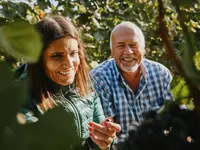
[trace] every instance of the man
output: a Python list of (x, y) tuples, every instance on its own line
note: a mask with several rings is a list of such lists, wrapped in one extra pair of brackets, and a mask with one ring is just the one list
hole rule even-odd
[(170, 92), (170, 83), (172, 79), (170, 72), (166, 67), (161, 64), (144, 58), (145, 50), (145, 43), (144, 36), (140, 28), (133, 23), (129, 22), (122, 22), (114, 28), (111, 33), (110, 40), (111, 54), (113, 58), (102, 63), (96, 68), (91, 71), (91, 74), (94, 80), (96, 90), (100, 97), (104, 112), (106, 116), (110, 116), (114, 117), (115, 121), (120, 124), (122, 128), (121, 133), (127, 133), (129, 124), (134, 120), (139, 121), (143, 120), (142, 113), (151, 110), (159, 110), (163, 105), (166, 100), (173, 100), (173, 96)]

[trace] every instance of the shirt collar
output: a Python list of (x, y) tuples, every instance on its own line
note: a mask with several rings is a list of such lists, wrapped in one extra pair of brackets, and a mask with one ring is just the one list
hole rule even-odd
[(147, 78), (148, 74), (148, 71), (146, 67), (144, 61), (145, 63), (145, 59), (143, 59), (140, 66), (141, 72), (144, 77)]

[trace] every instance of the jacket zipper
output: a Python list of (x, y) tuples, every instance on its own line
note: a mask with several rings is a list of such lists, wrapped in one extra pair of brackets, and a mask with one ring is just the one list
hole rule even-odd
[(66, 100), (73, 108), (74, 109), (76, 118), (77, 118), (78, 125), (77, 129), (78, 128), (80, 138), (82, 138), (81, 134), (82, 136), (82, 130), (80, 120), (80, 118), (77, 107), (76, 106), (70, 99), (65, 98), (64, 93), (63, 95), (63, 91), (61, 91), (62, 95)]

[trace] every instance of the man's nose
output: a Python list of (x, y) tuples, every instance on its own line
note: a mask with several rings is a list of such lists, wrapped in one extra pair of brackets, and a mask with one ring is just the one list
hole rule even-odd
[(126, 46), (125, 51), (126, 54), (133, 54), (135, 52), (129, 47), (131, 46)]

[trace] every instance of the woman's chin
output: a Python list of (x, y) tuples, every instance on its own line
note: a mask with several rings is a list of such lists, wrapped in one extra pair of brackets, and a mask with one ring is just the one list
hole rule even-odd
[(71, 85), (73, 83), (74, 79), (69, 79), (67, 80), (63, 80), (59, 82), (56, 82), (59, 84), (63, 86)]

